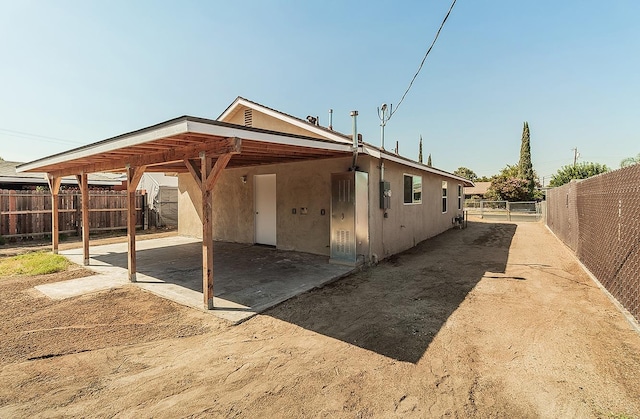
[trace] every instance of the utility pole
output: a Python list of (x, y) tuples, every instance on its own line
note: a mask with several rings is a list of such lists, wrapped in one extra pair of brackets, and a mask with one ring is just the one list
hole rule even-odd
[(577, 147), (576, 147), (572, 149), (574, 152), (573, 167), (575, 167), (577, 162), (577, 160), (580, 155)]

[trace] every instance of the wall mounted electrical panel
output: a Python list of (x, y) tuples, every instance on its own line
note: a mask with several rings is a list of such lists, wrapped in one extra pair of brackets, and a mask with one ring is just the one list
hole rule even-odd
[(380, 181), (380, 208), (384, 210), (390, 209), (391, 203), (391, 193), (390, 182), (386, 181)]

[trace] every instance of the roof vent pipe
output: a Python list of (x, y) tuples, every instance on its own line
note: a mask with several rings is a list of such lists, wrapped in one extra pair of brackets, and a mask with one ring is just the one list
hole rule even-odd
[(352, 135), (353, 142), (353, 146), (356, 150), (358, 146), (357, 137), (358, 132), (357, 131), (357, 120), (358, 112), (359, 111), (355, 110), (350, 112), (350, 116), (352, 116), (353, 122), (353, 137)]
[(328, 128), (331, 130), (333, 130), (332, 122), (333, 118), (333, 109), (329, 109), (329, 124)]
[(351, 117), (352, 115), (353, 123), (353, 153), (352, 170), (355, 171), (356, 169), (356, 164), (358, 152), (358, 143), (357, 120), (358, 112), (359, 111), (355, 110), (350, 112)]

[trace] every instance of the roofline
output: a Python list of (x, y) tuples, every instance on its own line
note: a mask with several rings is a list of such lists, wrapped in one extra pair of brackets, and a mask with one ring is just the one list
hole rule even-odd
[(426, 165), (398, 155), (389, 152), (367, 143), (363, 144), (363, 151), (367, 154), (375, 158), (388, 160), (400, 164), (418, 169), (427, 172), (454, 179), (462, 182), (466, 186), (475, 186), (473, 182), (467, 179), (445, 171), (435, 168)]
[(235, 108), (240, 105), (250, 107), (268, 115), (284, 121), (298, 127), (328, 138), (334, 141), (352, 144), (352, 139), (342, 133), (317, 125), (312, 124), (299, 118), (260, 104), (244, 98), (239, 95), (225, 110), (216, 120), (220, 120), (223, 119), (232, 113)]
[[(44, 174), (42, 180), (34, 177), (0, 176), (0, 183), (9, 183), (42, 184), (46, 185), (47, 184)], [(113, 186), (117, 186), (122, 184), (122, 181), (94, 180), (88, 180), (88, 184), (92, 185)], [(61, 183), (66, 185), (71, 184), (77, 184), (77, 180), (67, 177), (63, 177)]]
[[(127, 143), (119, 145), (121, 147), (142, 144), (152, 140), (154, 136), (154, 132), (159, 130), (167, 135), (166, 136), (180, 134), (186, 132), (186, 122), (188, 117), (186, 115), (157, 124), (113, 137), (83, 146), (78, 147), (29, 162), (16, 167), (16, 172), (24, 172), (35, 169), (41, 166), (59, 163), (70, 159), (83, 157), (120, 147), (112, 147), (110, 146), (113, 144)], [(183, 122), (185, 126), (180, 126)]]
[[(299, 119), (242, 98), (238, 97), (221, 116), (227, 115), (236, 104), (251, 104), (272, 113), (276, 117), (285, 117), (293, 123), (298, 122), (303, 124), (305, 129), (318, 128), (322, 131), (317, 133), (339, 137), (339, 142), (331, 139), (322, 139), (243, 126), (210, 119), (190, 116), (186, 115), (140, 129), (26, 163), (16, 167), (16, 173), (31, 171), (38, 172), (41, 167), (85, 157), (126, 147), (142, 144), (178, 134), (195, 133), (211, 135), (229, 138), (234, 137), (242, 138), (246, 137), (246, 132), (252, 132), (251, 137), (245, 139), (269, 143), (284, 144), (337, 151), (349, 152), (353, 151), (352, 141), (338, 133), (326, 132), (324, 128), (309, 124)], [(434, 168), (387, 151), (367, 143), (362, 143), (360, 147), (364, 153), (376, 158), (388, 160), (424, 171), (454, 179), (462, 182), (467, 186), (475, 186), (473, 182), (467, 179), (439, 169)]]
[[(294, 145), (338, 151), (350, 152), (352, 145), (341, 142), (335, 142), (327, 140), (237, 125), (209, 119), (185, 115), (177, 118), (124, 134), (42, 158), (16, 167), (16, 172), (36, 171), (43, 166), (50, 165), (114, 150), (120, 148), (142, 144), (159, 139), (179, 134), (194, 133), (208, 134), (224, 137), (236, 137), (265, 142)], [(253, 133), (248, 139), (246, 132)]]

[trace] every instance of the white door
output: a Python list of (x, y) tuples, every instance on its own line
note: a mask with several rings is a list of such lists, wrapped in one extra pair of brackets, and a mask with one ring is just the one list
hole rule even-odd
[(258, 175), (254, 176), (255, 182), (255, 243), (276, 246), (276, 174), (268, 174), (266, 175)]

